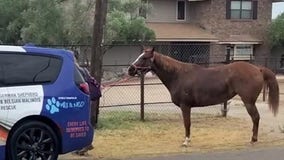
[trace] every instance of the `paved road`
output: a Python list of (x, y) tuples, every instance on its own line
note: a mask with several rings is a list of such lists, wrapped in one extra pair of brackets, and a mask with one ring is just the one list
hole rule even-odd
[(207, 153), (191, 154), (163, 156), (158, 157), (144, 158), (138, 158), (128, 159), (131, 160), (283, 160), (284, 158), (284, 147), (280, 148), (274, 147), (275, 148), (256, 149), (252, 149), (239, 151), (223, 152), (215, 153), (217, 152), (211, 153)]

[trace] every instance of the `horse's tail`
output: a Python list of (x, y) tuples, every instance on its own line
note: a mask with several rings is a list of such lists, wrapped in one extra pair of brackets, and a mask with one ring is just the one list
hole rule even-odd
[(269, 107), (275, 116), (277, 115), (279, 107), (279, 88), (277, 80), (275, 75), (272, 71), (267, 68), (262, 67), (261, 70), (263, 74), (264, 80), (268, 87), (269, 91), (268, 99)]

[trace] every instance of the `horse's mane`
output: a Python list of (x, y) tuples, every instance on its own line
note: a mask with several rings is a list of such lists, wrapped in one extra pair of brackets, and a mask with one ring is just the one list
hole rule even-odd
[(157, 52), (154, 52), (154, 60), (157, 64), (161, 65), (159, 66), (165, 69), (165, 70), (172, 71), (185, 71), (190, 68), (195, 67), (199, 67), (198, 65), (194, 64), (186, 63), (182, 62), (170, 57)]

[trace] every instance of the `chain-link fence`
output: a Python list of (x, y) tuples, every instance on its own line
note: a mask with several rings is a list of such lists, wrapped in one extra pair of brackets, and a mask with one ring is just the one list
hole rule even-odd
[[(157, 113), (180, 113), (179, 109), (171, 102), (171, 98), (168, 91), (159, 79), (153, 74), (149, 73), (145, 76), (145, 80), (140, 77), (127, 77), (127, 69), (130, 63), (134, 61), (144, 49), (141, 45), (104, 45), (105, 52), (103, 65), (102, 93), (102, 97), (100, 100), (100, 117), (105, 114), (114, 115), (118, 112), (134, 112), (140, 115), (141, 119), (157, 115)], [(240, 55), (236, 56), (223, 45), (219, 45), (207, 43), (170, 43), (166, 44), (153, 44), (150, 46), (154, 46), (156, 51), (183, 62), (199, 64), (206, 67), (226, 64), (236, 60), (243, 60), (258, 65), (263, 65), (268, 67), (277, 73), (281, 72), (282, 62), (280, 57), (262, 56), (258, 56), (257, 53)], [(91, 49), (89, 45), (72, 45), (70, 46), (51, 46), (54, 47), (61, 47), (79, 52), (79, 65), (90, 65)], [(202, 108), (194, 108), (193, 112), (211, 115), (222, 114), (223, 103), (218, 105)]]

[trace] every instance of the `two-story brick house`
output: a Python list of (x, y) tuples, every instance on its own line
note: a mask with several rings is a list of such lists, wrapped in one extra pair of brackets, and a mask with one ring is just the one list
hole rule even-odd
[[(281, 0), (148, 0), (152, 7), (152, 12), (146, 16), (147, 26), (156, 32), (156, 41), (158, 42), (169, 43), (173, 45), (177, 43), (190, 44), (194, 43), (203, 44), (201, 48), (206, 56), (211, 57), (209, 61), (216, 61), (212, 57), (220, 56), (224, 59), (227, 52), (230, 52), (232, 60), (248, 60), (253, 56), (257, 61), (257, 59), (270, 54), (270, 48), (268, 38), (268, 28), (271, 23), (272, 5), (273, 2), (278, 2)], [(182, 53), (185, 52), (184, 46), (175, 46), (175, 50), (182, 54), (188, 54), (190, 53)], [(190, 54), (199, 54), (193, 51)]]

